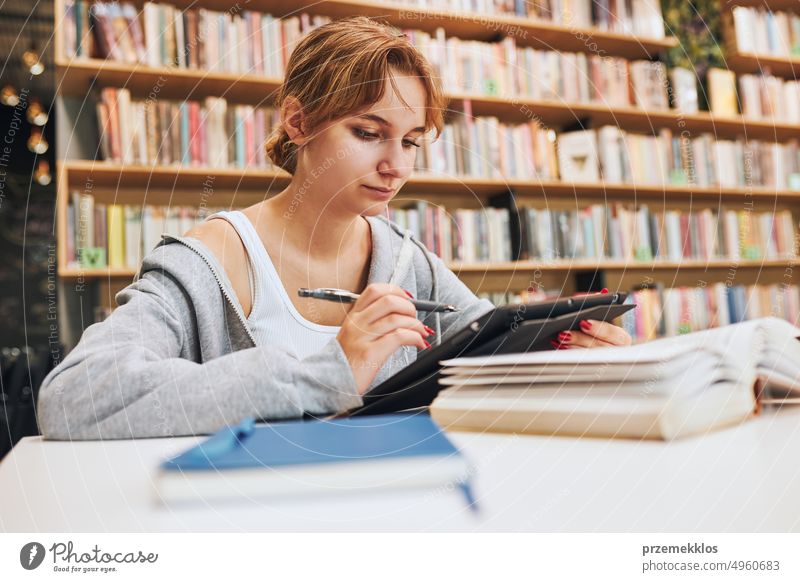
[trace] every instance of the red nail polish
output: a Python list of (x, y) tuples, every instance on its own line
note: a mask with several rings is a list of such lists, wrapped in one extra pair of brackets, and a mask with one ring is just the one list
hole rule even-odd
[(606, 288), (604, 288), (601, 290), (601, 294), (606, 294), (610, 291)]
[(584, 320), (580, 322), (580, 327), (585, 330), (590, 330), (592, 327), (591, 323), (588, 323), (590, 322)]
[(412, 299), (414, 298), (412, 294), (408, 291), (404, 289), (404, 291), (408, 296), (408, 297)]
[(430, 348), (431, 346), (431, 345), (428, 341), (424, 340), (423, 341), (424, 343), (426, 348)]
[(558, 337), (563, 343), (567, 343), (571, 341), (572, 338), (570, 333), (568, 332), (561, 332)]
[(556, 340), (551, 340), (550, 342), (553, 348), (555, 349), (559, 349), (561, 344), (555, 341)]
[(424, 328), (426, 332), (428, 332), (429, 335), (435, 335), (435, 331), (431, 328), (426, 325), (424, 325)]

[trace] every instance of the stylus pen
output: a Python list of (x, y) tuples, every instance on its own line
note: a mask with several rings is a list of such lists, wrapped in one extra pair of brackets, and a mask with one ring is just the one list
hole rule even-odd
[[(356, 301), (361, 295), (344, 290), (333, 288), (320, 288), (316, 289), (298, 288), (298, 296), (347, 303), (351, 303)], [(428, 301), (409, 299), (418, 311), (435, 312), (455, 312), (460, 310), (456, 306)]]

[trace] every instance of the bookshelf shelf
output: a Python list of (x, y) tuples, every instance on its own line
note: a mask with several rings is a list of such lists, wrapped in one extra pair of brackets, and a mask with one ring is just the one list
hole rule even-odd
[[(520, 197), (542, 197), (545, 202), (550, 196), (571, 199), (581, 197), (610, 198), (634, 201), (641, 198), (668, 200), (733, 200), (751, 198), (769, 200), (800, 201), (800, 191), (778, 190), (767, 188), (706, 188), (671, 185), (580, 184), (557, 181), (538, 181), (459, 177), (442, 177), (418, 173), (410, 179), (399, 196), (400, 201), (406, 195), (425, 194), (463, 197), (469, 195), (484, 197), (504, 192), (510, 188)], [(290, 175), (280, 170), (243, 170), (194, 167), (130, 166), (88, 161), (67, 161), (60, 166), (67, 172), (67, 183), (70, 188), (80, 188), (88, 182), (94, 187), (113, 191), (131, 188), (146, 188), (175, 190), (198, 189), (210, 178), (215, 188), (234, 189), (246, 195), (250, 190), (262, 195), (269, 189), (283, 188), (288, 184)]]
[(748, 7), (769, 9), (773, 11), (789, 11), (796, 10), (798, 6), (797, 0), (729, 0), (726, 4), (729, 6), (743, 6)]
[(210, 96), (221, 96), (232, 101), (249, 104), (269, 103), (282, 80), (262, 76), (213, 72), (172, 67), (154, 67), (93, 59), (81, 59), (65, 60), (61, 59), (56, 62), (57, 86), (61, 95), (86, 96), (87, 88), (95, 84), (99, 87), (127, 87), (133, 94), (145, 97), (152, 94), (162, 98), (199, 99)]
[(740, 74), (769, 72), (774, 75), (791, 79), (800, 79), (800, 56), (793, 58), (742, 52), (732, 52), (726, 57), (728, 68)]
[[(686, 114), (673, 110), (650, 111), (635, 107), (610, 107), (600, 104), (570, 103), (522, 98), (450, 93), (449, 96), (454, 107), (459, 106), (461, 101), (470, 99), (474, 115), (491, 115), (507, 121), (526, 121), (535, 116), (548, 126), (564, 127), (580, 122), (589, 122), (594, 126), (609, 124), (628, 130), (650, 132), (655, 129), (664, 128), (696, 134), (709, 132), (721, 138), (730, 138), (745, 135), (750, 139), (780, 141), (797, 137), (800, 133), (800, 126), (746, 119), (741, 116), (729, 117), (715, 116), (706, 112)], [(258, 105), (269, 104), (281, 80), (251, 75), (209, 73), (202, 71), (151, 67), (110, 62), (94, 59), (77, 60), (57, 62), (60, 94), (83, 97), (96, 78), (99, 86), (126, 87), (135, 95), (145, 98), (156, 89), (159, 98), (200, 99), (209, 96), (222, 96), (234, 102)]]
[[(639, 272), (650, 271), (675, 271), (689, 269), (696, 271), (726, 271), (734, 269), (784, 269), (800, 265), (800, 260), (794, 259), (770, 260), (750, 260), (717, 259), (706, 261), (693, 260), (679, 261), (597, 261), (577, 260), (573, 261), (540, 263), (533, 261), (481, 263), (449, 263), (448, 267), (457, 274), (495, 274), (524, 273), (534, 271), (564, 272), (605, 270)], [(136, 273), (137, 269), (94, 269), (64, 268), (59, 271), (60, 276), (67, 279), (84, 278), (89, 279), (112, 278), (132, 278)]]
[(449, 268), (457, 273), (499, 273), (503, 272), (550, 271), (612, 270), (617, 271), (673, 271), (686, 269), (701, 270), (753, 269), (772, 268), (783, 268), (796, 266), (800, 261), (794, 259), (772, 260), (737, 260), (732, 259), (696, 260), (688, 260), (682, 261), (658, 261), (608, 260), (598, 261), (576, 260), (565, 262), (556, 262), (540, 263), (535, 261), (501, 262), (468, 264), (458, 263), (449, 263)]

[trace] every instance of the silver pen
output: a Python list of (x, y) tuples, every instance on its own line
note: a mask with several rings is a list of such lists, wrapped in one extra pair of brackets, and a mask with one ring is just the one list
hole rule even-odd
[[(361, 295), (344, 290), (333, 288), (319, 288), (315, 289), (299, 288), (297, 293), (301, 297), (307, 297), (330, 301), (334, 301), (344, 303), (354, 303)], [(458, 307), (452, 305), (420, 300), (408, 299), (418, 311), (433, 312), (455, 312), (460, 311)]]

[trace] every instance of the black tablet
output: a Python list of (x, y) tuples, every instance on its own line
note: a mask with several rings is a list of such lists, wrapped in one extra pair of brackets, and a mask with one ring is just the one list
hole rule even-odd
[(534, 351), (553, 349), (550, 343), (562, 330), (579, 329), (579, 322), (585, 319), (609, 321), (634, 308), (635, 304), (623, 304), (628, 293), (610, 293), (589, 295), (538, 303), (505, 305), (494, 309), (469, 324), (440, 345), (434, 346), (420, 353), (414, 362), (363, 395), (363, 406), (349, 411), (346, 415), (380, 414), (430, 405), (440, 389), (438, 381), (443, 360), (459, 357)]

